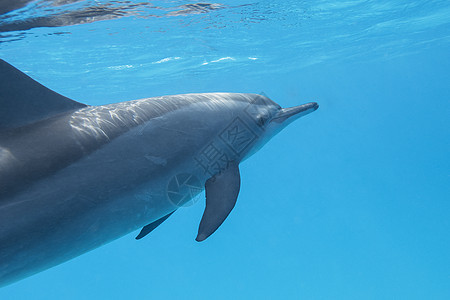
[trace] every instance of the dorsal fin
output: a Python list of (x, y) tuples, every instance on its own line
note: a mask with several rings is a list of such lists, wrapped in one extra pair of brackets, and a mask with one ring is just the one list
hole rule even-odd
[(25, 74), (6, 62), (0, 59), (0, 129), (4, 129), (17, 127), (29, 124), (74, 109), (85, 107), (86, 105), (72, 100), (57, 93), (45, 87)]

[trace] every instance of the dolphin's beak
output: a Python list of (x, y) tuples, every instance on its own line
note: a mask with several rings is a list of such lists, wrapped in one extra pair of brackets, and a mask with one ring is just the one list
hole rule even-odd
[(310, 113), (318, 109), (319, 105), (315, 102), (310, 102), (310, 103), (288, 108), (282, 108), (271, 120), (276, 122), (281, 123), (288, 119), (291, 121), (305, 115)]

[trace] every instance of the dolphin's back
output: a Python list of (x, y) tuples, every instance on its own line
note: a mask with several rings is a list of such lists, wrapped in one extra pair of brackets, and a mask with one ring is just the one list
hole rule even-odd
[(145, 124), (152, 119), (161, 118), (171, 113), (197, 105), (208, 110), (219, 110), (225, 106), (237, 103), (250, 101), (253, 94), (215, 93), (207, 94), (190, 94), (156, 97), (99, 106), (84, 106), (77, 109), (72, 109), (27, 125), (0, 130), (0, 193), (0, 204), (5, 202), (9, 196), (23, 189), (39, 179), (54, 173), (99, 149), (116, 138), (137, 127)]

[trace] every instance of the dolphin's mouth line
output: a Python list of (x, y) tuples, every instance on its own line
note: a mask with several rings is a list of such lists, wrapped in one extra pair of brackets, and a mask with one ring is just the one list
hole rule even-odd
[(303, 116), (312, 112), (318, 109), (319, 105), (315, 102), (310, 102), (310, 103), (288, 108), (283, 108), (276, 114), (272, 120), (278, 123), (281, 123), (290, 118), (294, 116), (297, 118)]

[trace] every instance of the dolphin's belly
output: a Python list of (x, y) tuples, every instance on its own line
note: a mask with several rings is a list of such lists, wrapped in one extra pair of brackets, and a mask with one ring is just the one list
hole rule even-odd
[(162, 217), (177, 208), (167, 197), (167, 184), (173, 176), (195, 167), (190, 160), (186, 161), (179, 157), (178, 152), (168, 153), (163, 158), (158, 149), (136, 143), (136, 134), (131, 134), (116, 140), (105, 147), (50, 176), (41, 180), (7, 200), (0, 207), (0, 286), (54, 266), (118, 238)]
[(99, 187), (94, 185), (85, 185), (84, 189), (76, 191), (70, 186), (66, 186), (66, 190), (52, 187), (58, 187), (64, 178), (60, 177), (46, 180), (26, 192), (14, 197), (13, 203), (0, 207), (0, 285), (5, 281), (13, 280), (17, 277), (24, 277), (40, 271), (75, 257), (124, 235), (165, 215), (173, 209), (165, 200), (164, 193), (155, 181), (144, 187), (126, 190), (112, 197), (104, 198), (107, 193)]

